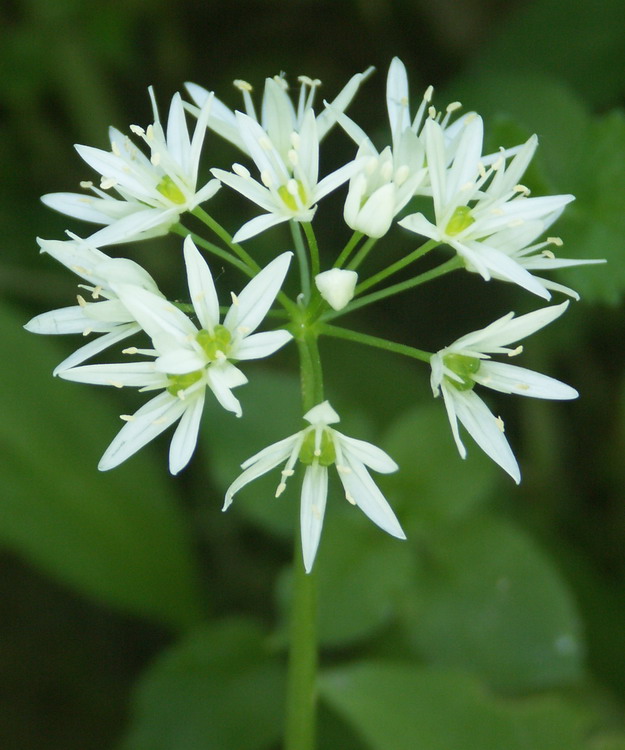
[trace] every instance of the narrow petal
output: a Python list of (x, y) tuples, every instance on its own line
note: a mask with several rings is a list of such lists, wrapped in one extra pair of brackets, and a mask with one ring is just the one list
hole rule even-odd
[(243, 339), (239, 346), (231, 353), (232, 358), (239, 360), (247, 360), (260, 359), (269, 356), (286, 344), (293, 338), (292, 334), (285, 330), (274, 331), (254, 334)]
[(258, 182), (250, 177), (244, 177), (238, 174), (217, 168), (213, 168), (211, 172), (220, 182), (235, 190), (267, 211), (275, 211), (276, 204), (269, 190)]
[(514, 480), (518, 485), (520, 482), (520, 471), (516, 460), (502, 430), (502, 422), (496, 419), (482, 400), (472, 391), (458, 391), (454, 401), (456, 411), (458, 418), (478, 445), (488, 456), (505, 470)]
[(85, 314), (83, 306), (76, 305), (46, 312), (38, 315), (34, 317), (23, 326), (26, 330), (33, 333), (49, 335), (82, 333), (90, 327), (91, 321)]
[(321, 466), (315, 462), (306, 468), (301, 495), (300, 517), (302, 548), (305, 571), (309, 574), (312, 569), (319, 543), (323, 522), (327, 497), (328, 477), (327, 467)]
[(42, 195), (41, 199), (44, 204), (56, 211), (81, 220), (98, 224), (108, 224), (135, 211), (133, 204), (123, 200), (97, 198), (89, 195), (65, 192)]
[(246, 335), (255, 331), (262, 321), (273, 303), (283, 283), (291, 261), (292, 253), (287, 251), (274, 259), (251, 280), (241, 292), (235, 300), (224, 320), (224, 325), (230, 330), (242, 329), (246, 330)]
[(565, 400), (577, 398), (579, 394), (575, 389), (558, 380), (525, 368), (499, 362), (483, 361), (478, 372), (474, 376), (475, 381), (491, 389), (505, 393), (511, 393), (529, 397), (559, 400)]
[(186, 402), (186, 408), (176, 429), (170, 445), (169, 456), (169, 470), (172, 475), (178, 474), (188, 463), (195, 449), (205, 400), (205, 390), (204, 388)]
[(183, 414), (189, 403), (164, 392), (152, 399), (139, 409), (123, 427), (106, 450), (98, 466), (98, 470), (105, 471), (110, 470), (124, 461), (165, 430)]
[(213, 279), (208, 265), (196, 247), (191, 237), (187, 237), (184, 242), (184, 253), (189, 291), (194, 308), (202, 327), (211, 331), (219, 322), (219, 304)]
[(357, 460), (374, 470), (380, 473), (391, 473), (397, 471), (399, 468), (395, 461), (385, 452), (378, 447), (368, 442), (350, 437), (336, 431), (334, 432), (339, 437), (344, 454), (350, 457), (351, 460)]
[(209, 366), (207, 373), (207, 383), (218, 401), (223, 408), (234, 413), (238, 417), (242, 416), (242, 411), (240, 403), (236, 397), (232, 394), (231, 389), (247, 383), (247, 377), (237, 368), (227, 362), (224, 366), (218, 364)]
[(353, 456), (344, 453), (345, 466), (339, 469), (339, 476), (345, 490), (347, 499), (355, 504), (379, 527), (396, 538), (405, 539), (406, 537), (392, 509), (362, 463)]
[(165, 375), (154, 370), (154, 362), (127, 362), (129, 363), (106, 364), (87, 365), (61, 371), (58, 374), (62, 379), (90, 384), (110, 386), (120, 388), (127, 386), (132, 387), (166, 387), (167, 379)]
[(330, 107), (325, 110), (317, 117), (318, 135), (319, 140), (321, 141), (335, 122), (334, 112), (344, 112), (351, 102), (362, 82), (368, 78), (374, 71), (374, 67), (370, 67), (362, 73), (355, 74), (348, 82), (342, 90), (332, 102)]
[(291, 147), (290, 140), (291, 133), (295, 130), (295, 112), (291, 101), (283, 86), (271, 78), (267, 78), (265, 82), (261, 116), (264, 129), (282, 157), (286, 158), (287, 153)]
[(108, 333), (100, 336), (96, 339), (91, 341), (78, 349), (65, 359), (54, 369), (53, 374), (57, 375), (62, 371), (75, 367), (90, 358), (116, 343), (139, 331), (140, 327), (134, 323), (117, 326)]
[(290, 216), (274, 213), (268, 213), (254, 218), (247, 222), (237, 231), (233, 237), (233, 242), (238, 243), (243, 242), (261, 233), (271, 227), (289, 220)]
[(390, 64), (387, 78), (386, 95), (386, 100), (389, 120), (393, 137), (396, 138), (401, 132), (410, 127), (408, 79), (405, 66), (399, 58), (394, 57)]
[(185, 348), (180, 348), (171, 350), (158, 357), (154, 363), (155, 367), (159, 372), (174, 375), (180, 375), (195, 372), (205, 367), (207, 363), (207, 359), (193, 349)]
[(191, 169), (191, 162), (190, 157), (191, 145), (183, 106), (179, 93), (175, 93), (172, 99), (169, 111), (167, 126), (167, 148), (175, 162), (180, 166), (183, 174), (189, 174)]

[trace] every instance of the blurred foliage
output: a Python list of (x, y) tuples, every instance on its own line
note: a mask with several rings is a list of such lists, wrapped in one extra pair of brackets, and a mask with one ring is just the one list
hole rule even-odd
[[(283, 71), (320, 77), (328, 98), (355, 72), (374, 64), (379, 70), (349, 112), (366, 127), (385, 128), (384, 81), (390, 58), (398, 54), (408, 67), (414, 101), (429, 82), (437, 86), (437, 106), (455, 98), (484, 115), (491, 148), (512, 145), (537, 132), (541, 143), (527, 181), (534, 194), (571, 191), (577, 199), (555, 228), (569, 257), (608, 258), (610, 265), (561, 271), (559, 279), (579, 290), (584, 298), (555, 328), (536, 336), (525, 362), (576, 385), (583, 398), (567, 406), (498, 399), (525, 477), (518, 490), (471, 444), (466, 462), (455, 451), (441, 403), (431, 401), (426, 369), (345, 343), (322, 342), (329, 399), (340, 405), (345, 432), (383, 444), (402, 468), (381, 483), (409, 534), (405, 544), (384, 536), (345, 502), (334, 481), (319, 556), (322, 657), (320, 749), (355, 750), (622, 750), (625, 746), (625, 468), (625, 386), (623, 358), (615, 344), (624, 334), (622, 303), (625, 286), (625, 4), (619, 0), (497, 2), (493, 0), (296, 0), (235, 0), (230, 3), (96, 0), (9, 0), (0, 9), (0, 215), (4, 236), (0, 275), (0, 334), (8, 370), (2, 391), (0, 541), (3, 547), (0, 631), (0, 701), (9, 709), (0, 722), (0, 746), (25, 750), (272, 750), (279, 741), (291, 542), (297, 523), (297, 479), (275, 500), (276, 473), (243, 490), (228, 514), (220, 513), (223, 493), (243, 459), (301, 427), (297, 378), (283, 373), (295, 362), (290, 351), (281, 352), (272, 370), (250, 365), (250, 384), (240, 391), (245, 420), (208, 406), (196, 462), (176, 481), (166, 475), (163, 438), (113, 472), (98, 475), (96, 461), (118, 428), (117, 415), (136, 406), (135, 394), (109, 393), (51, 379), (50, 372), (74, 344), (29, 336), (19, 328), (32, 314), (69, 304), (76, 282), (36, 251), (35, 236), (59, 237), (72, 223), (40, 206), (40, 193), (74, 189), (89, 174), (70, 144), (105, 145), (107, 126), (150, 120), (146, 85), (155, 84), (161, 104), (188, 79), (218, 90), (221, 99), (238, 106), (231, 79), (245, 77), (259, 89), (265, 76)], [(439, 346), (511, 309), (523, 312), (534, 302), (510, 287), (464, 276), (436, 282), (415, 295), (387, 302), (353, 325), (421, 347)], [(178, 242), (167, 239), (132, 248), (132, 256), (181, 291)], [(323, 213), (322, 250), (342, 246), (336, 204)], [(219, 194), (216, 204), (224, 225), (235, 228), (248, 208)], [(329, 139), (329, 162), (349, 157), (351, 146), (338, 136)], [(235, 152), (209, 136), (223, 167)], [(256, 245), (260, 259), (275, 254), (273, 242), (261, 236)], [(393, 257), (405, 250), (400, 236)]]

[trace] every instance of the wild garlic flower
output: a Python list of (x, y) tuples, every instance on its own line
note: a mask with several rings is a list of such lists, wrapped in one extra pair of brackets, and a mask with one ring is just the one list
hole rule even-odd
[[(520, 238), (525, 236), (525, 222), (542, 222), (543, 231), (551, 224), (565, 205), (574, 199), (572, 195), (559, 195), (533, 198), (528, 197), (529, 192), (519, 181), (530, 162), (537, 145), (537, 139), (534, 135), (521, 147), (509, 164), (505, 165), (506, 151), (487, 170), (482, 159), (483, 124), (481, 118), (476, 115), (466, 120), (458, 144), (450, 164), (443, 130), (440, 124), (431, 119), (427, 120), (423, 129), (428, 167), (434, 205), (435, 221), (431, 222), (421, 213), (407, 216), (398, 223), (409, 230), (451, 246), (463, 260), (467, 268), (478, 273), (486, 280), (495, 277), (514, 283), (548, 300), (551, 296), (543, 281), (533, 277), (526, 266), (517, 259), (523, 253)], [(516, 248), (514, 253), (508, 254), (498, 246), (498, 233), (504, 233), (505, 241)]]
[(287, 479), (294, 474), (294, 467), (298, 461), (306, 466), (302, 487), (300, 512), (301, 534), (304, 565), (308, 573), (312, 569), (320, 538), (326, 505), (328, 485), (328, 466), (335, 465), (348, 501), (357, 506), (378, 526), (393, 536), (402, 539), (406, 537), (392, 509), (372, 479), (366, 467), (382, 473), (391, 473), (398, 469), (397, 464), (381, 449), (367, 442), (346, 436), (329, 426), (340, 421), (338, 415), (326, 400), (312, 408), (303, 417), (310, 425), (299, 432), (268, 447), (245, 461), (242, 465), (243, 473), (231, 484), (226, 493), (223, 511), (229, 507), (235, 494), (247, 484), (285, 462), (281, 480), (276, 492), (276, 498), (284, 491)]
[[(288, 161), (291, 145), (291, 132), (298, 132), (302, 129), (306, 113), (313, 108), (316, 91), (321, 84), (320, 80), (302, 76), (297, 79), (301, 85), (296, 109), (288, 93), (289, 87), (283, 75), (266, 79), (261, 109), (261, 118), (258, 118), (251, 95), (253, 88), (247, 81), (238, 80), (233, 83), (242, 93), (245, 112), (248, 116), (260, 124), (284, 161)], [(207, 127), (239, 148), (249, 156), (253, 156), (240, 132), (236, 114), (210, 92), (195, 83), (187, 83), (186, 87), (197, 108), (189, 106), (190, 110), (198, 116), (208, 100), (213, 96), (213, 102), (207, 121)], [(354, 75), (348, 82), (332, 103), (332, 110), (325, 109), (316, 118), (316, 128), (319, 141), (323, 140), (335, 122), (334, 112), (343, 112), (348, 107), (362, 83), (374, 71), (371, 67), (362, 73)]]
[(292, 254), (285, 253), (277, 257), (254, 277), (238, 296), (232, 295), (233, 304), (221, 324), (217, 294), (209, 268), (190, 238), (184, 242), (184, 255), (191, 301), (200, 325), (199, 329), (183, 311), (154, 292), (128, 284), (113, 284), (114, 291), (152, 341), (153, 349), (127, 349), (124, 353), (147, 355), (153, 360), (77, 367), (59, 373), (62, 378), (73, 381), (118, 387), (131, 386), (146, 391), (158, 390), (162, 391), (131, 416), (121, 416), (126, 422), (101, 459), (99, 469), (106, 470), (117, 466), (176, 421), (180, 421), (170, 444), (169, 469), (175, 475), (188, 463), (195, 448), (207, 387), (211, 390), (220, 404), (241, 417), (241, 406), (231, 390), (246, 383), (248, 378), (231, 362), (258, 359), (271, 355), (293, 337), (285, 330), (255, 333), (274, 300), (284, 280)]
[(78, 304), (37, 315), (25, 325), (27, 331), (42, 334), (62, 334), (79, 333), (86, 337), (93, 333), (103, 334), (79, 348), (56, 367), (54, 374), (77, 365), (107, 348), (139, 331), (140, 326), (112, 288), (113, 283), (124, 283), (148, 290), (156, 295), (160, 295), (156, 283), (146, 271), (133, 261), (121, 258), (112, 258), (74, 235), (71, 240), (63, 241), (38, 239), (41, 251), (49, 254), (87, 282), (78, 286), (87, 292), (88, 296), (81, 294), (77, 296)]
[(149, 158), (130, 139), (114, 128), (109, 129), (111, 152), (79, 144), (75, 147), (86, 163), (102, 175), (98, 188), (90, 182), (81, 183), (83, 187), (90, 188), (93, 194), (57, 193), (45, 195), (41, 198), (45, 204), (61, 212), (79, 219), (108, 226), (90, 236), (90, 242), (98, 247), (165, 234), (184, 212), (189, 211), (212, 197), (219, 188), (219, 182), (213, 179), (197, 189), (199, 162), (211, 105), (209, 98), (200, 112), (192, 138), (190, 138), (180, 94), (175, 94), (170, 106), (166, 133), (161, 124), (152, 88), (148, 90), (152, 101), (154, 122), (145, 129), (133, 124), (129, 129), (149, 147)]
[(520, 483), (520, 469), (504, 434), (504, 424), (500, 417), (495, 417), (474, 390), (475, 383), (503, 393), (546, 399), (563, 400), (576, 398), (578, 394), (575, 389), (555, 379), (524, 368), (491, 360), (490, 354), (504, 354), (511, 358), (523, 352), (522, 345), (512, 349), (508, 345), (518, 342), (552, 322), (565, 311), (569, 303), (565, 302), (559, 305), (544, 308), (516, 318), (512, 312), (502, 317), (485, 328), (463, 336), (431, 357), (431, 385), (435, 397), (442, 393), (455, 442), (462, 458), (466, 458), (466, 450), (460, 438), (458, 424), (459, 420), (483, 451), (512, 477), (516, 483)]
[[(283, 143), (275, 144), (256, 120), (237, 111), (236, 118), (240, 135), (259, 171), (260, 181), (253, 179), (248, 169), (240, 164), (234, 164), (231, 172), (215, 168), (211, 170), (215, 177), (264, 209), (268, 212), (247, 222), (234, 234), (234, 242), (241, 242), (277, 224), (291, 220), (307, 222), (312, 220), (318, 201), (345, 182), (358, 168), (358, 162), (351, 162), (339, 168), (319, 181), (319, 138), (316, 118), (312, 109), (308, 109), (304, 114), (299, 130), (287, 130), (289, 145), (286, 155), (283, 154)], [(285, 117), (282, 127), (286, 129), (290, 128), (290, 120)]]

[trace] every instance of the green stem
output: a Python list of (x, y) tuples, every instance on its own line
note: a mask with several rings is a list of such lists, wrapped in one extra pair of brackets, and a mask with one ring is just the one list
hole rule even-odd
[(356, 295), (375, 285), (389, 276), (401, 270), (411, 263), (422, 257), (428, 252), (438, 246), (440, 243), (434, 240), (430, 240), (411, 253), (379, 272), (360, 283), (356, 289)]
[(204, 210), (198, 206), (191, 213), (199, 219), (215, 233), (224, 243), (228, 245), (237, 256), (254, 271), (258, 272), (261, 268), (252, 257), (238, 244), (233, 242), (232, 237), (224, 227), (223, 227)]
[(334, 267), (339, 268), (346, 262), (351, 253), (358, 243), (363, 236), (363, 234), (357, 231), (355, 231), (350, 239), (342, 250), (334, 264)]
[(321, 316), (321, 320), (325, 322), (344, 314), (415, 287), (457, 269), (462, 267), (462, 261), (457, 256), (438, 266), (411, 279), (393, 285), (355, 300), (350, 303), (340, 311), (330, 311)]
[(301, 234), (301, 231), (298, 223), (292, 220), (289, 223), (293, 239), (296, 255), (300, 270), (300, 278), (302, 291), (306, 304), (310, 298), (311, 287), (310, 272), (306, 250)]
[(181, 223), (177, 223), (171, 227), (171, 231), (183, 237), (191, 236), (195, 244), (234, 266), (250, 277), (255, 276), (254, 272), (248, 265), (232, 254), (189, 230)]
[(378, 238), (373, 238), (369, 237), (359, 250), (354, 258), (348, 265), (348, 270), (355, 270), (359, 267), (378, 240)]
[[(308, 575), (304, 568), (300, 535), (296, 534), (294, 568), (287, 692), (285, 735), (284, 750), (314, 750), (316, 729), (316, 705), (317, 699), (316, 680), (318, 663), (317, 642), (317, 581), (315, 568)], [(323, 386), (321, 366), (316, 333), (302, 324), (301, 334), (297, 338), (298, 349), (300, 356), (300, 371), (303, 408), (305, 412), (323, 400)]]
[(303, 222), (302, 226), (308, 242), (311, 260), (311, 273), (314, 278), (320, 271), (320, 259), (318, 245), (312, 224), (309, 222)]
[(394, 342), (378, 337), (326, 324), (320, 325), (320, 333), (325, 335), (366, 345), (403, 355), (428, 363), (430, 362), (432, 354), (414, 347)]

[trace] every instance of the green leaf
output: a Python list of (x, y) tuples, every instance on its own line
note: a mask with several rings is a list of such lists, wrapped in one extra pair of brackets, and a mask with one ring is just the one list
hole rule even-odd
[(422, 552), (424, 559), (423, 576), (417, 587), (418, 596), (406, 609), (405, 620), (408, 636), (416, 651), (429, 663), (468, 670), (478, 675), (496, 689), (518, 692), (571, 684), (579, 680), (582, 673), (582, 646), (579, 619), (568, 589), (547, 559), (525, 534), (508, 522), (479, 515), (458, 526), (442, 529), (437, 538), (429, 536)]
[(519, 6), (504, 25), (480, 45), (479, 54), (468, 74), (472, 77), (483, 71), (502, 70), (530, 72), (561, 78), (577, 89), (591, 103), (602, 106), (610, 105), (619, 99), (625, 87), (625, 47), (622, 42), (625, 22), (625, 9), (621, 0), (602, 0), (599, 6), (595, 0), (578, 0), (565, 4), (558, 0), (534, 0)]
[(380, 483), (393, 507), (398, 510), (407, 535), (421, 535), (429, 529), (437, 529), (442, 524), (454, 523), (481, 508), (491, 497), (500, 477), (496, 466), (476, 446), (465, 461), (457, 453), (442, 401), (425, 404), (407, 411), (392, 424), (382, 441), (383, 448), (396, 460), (400, 467), (399, 472), (380, 478)]
[(53, 379), (50, 372), (62, 357), (49, 339), (26, 333), (18, 317), (2, 306), (0, 310), (0, 336), (3, 341), (6, 377), (0, 395), (0, 447), (3, 457), (0, 468), (0, 542), (36, 566), (80, 592), (109, 605), (180, 627), (194, 623), (202, 616), (195, 569), (185, 522), (170, 491), (164, 463), (155, 464), (146, 454), (130, 460), (126, 466), (106, 474), (97, 473), (97, 460), (119, 427), (115, 403), (106, 392)]
[(320, 682), (321, 696), (361, 734), (370, 750), (500, 750), (581, 750), (586, 719), (557, 697), (551, 696), (515, 701), (501, 701), (486, 693), (477, 681), (465, 675), (402, 664), (364, 662), (326, 672)]
[(136, 691), (130, 728), (121, 750), (205, 750), (212, 748), (223, 750), (264, 750), (277, 741), (281, 735), (284, 694), (284, 670), (280, 663), (272, 659), (265, 647), (264, 636), (260, 628), (248, 621), (232, 619), (207, 625), (190, 634), (160, 657), (142, 678)]

